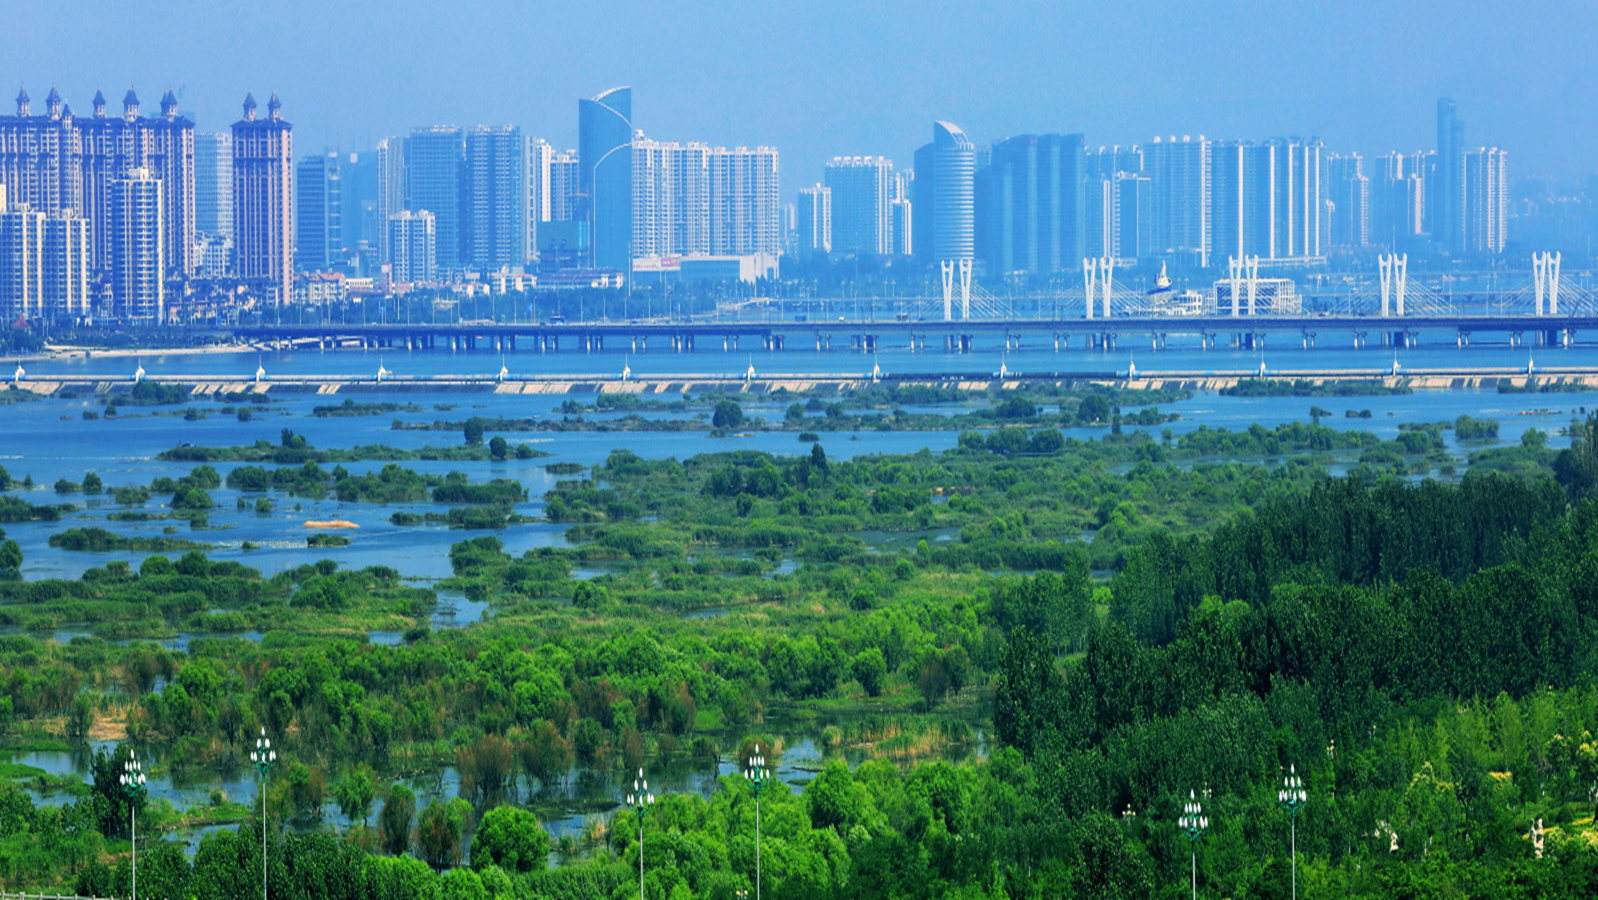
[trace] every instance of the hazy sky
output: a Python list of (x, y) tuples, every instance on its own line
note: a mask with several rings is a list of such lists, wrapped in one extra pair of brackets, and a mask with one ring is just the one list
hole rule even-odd
[(1213, 139), (1319, 135), (1331, 150), (1376, 153), (1434, 147), (1434, 101), (1445, 94), (1456, 99), (1469, 145), (1496, 144), (1510, 151), (1512, 174), (1576, 177), (1598, 170), (1597, 4), (1591, 0), (1385, 0), (1224, 0), (1069, 2), (807, 0), (780, 5), (734, 0), (540, 2), (309, 0), (240, 3), (218, 0), (21, 0), (8, 4), (0, 80), (6, 98), (24, 82), (38, 105), (54, 83), (80, 116), (99, 86), (117, 110), (128, 84), (136, 87), (148, 113), (169, 85), (201, 130), (220, 129), (238, 117), (243, 94), (279, 92), (301, 153), (328, 145), (355, 150), (419, 124), (517, 124), (563, 149), (576, 146), (576, 99), (625, 83), (634, 87), (634, 124), (656, 139), (777, 146), (782, 153), (785, 195), (819, 177), (823, 162), (835, 154), (886, 154), (904, 167), (937, 118), (957, 122), (979, 143), (1026, 132), (1084, 132), (1090, 145), (1147, 142), (1154, 134), (1203, 134)]

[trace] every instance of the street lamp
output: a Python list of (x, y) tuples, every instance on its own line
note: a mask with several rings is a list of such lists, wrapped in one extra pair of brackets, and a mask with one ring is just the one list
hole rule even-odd
[(743, 776), (753, 785), (756, 805), (757, 838), (756, 842), (757, 856), (756, 897), (759, 900), (761, 893), (760, 828), (760, 795), (762, 787), (770, 778), (769, 769), (765, 768), (768, 760), (761, 754), (758, 742), (754, 747), (754, 753), (749, 759)]
[(1302, 780), (1296, 773), (1296, 764), (1290, 766), (1290, 773), (1284, 777), (1283, 787), (1278, 794), (1279, 805), (1289, 814), (1292, 855), (1292, 897), (1296, 900), (1296, 816), (1307, 800), (1307, 794)]
[(641, 767), (634, 781), (633, 792), (627, 795), (627, 804), (635, 809), (638, 818), (639, 840), (640, 894), (641, 900), (644, 898), (643, 824), (646, 813), (655, 802), (655, 796), (648, 791), (647, 781), (643, 776)]
[(1184, 804), (1183, 813), (1178, 822), (1180, 828), (1190, 842), (1190, 850), (1192, 857), (1192, 886), (1193, 896), (1196, 900), (1196, 845), (1203, 836), (1209, 825), (1208, 819), (1203, 815), (1202, 804), (1196, 798), (1196, 793), (1190, 789), (1190, 799)]
[(138, 803), (146, 793), (146, 777), (134, 752), (130, 751), (129, 757), (125, 762), (123, 770), (119, 777), (120, 787), (129, 804), (131, 821), (130, 825), (132, 868), (132, 896), (136, 900), (136, 874), (137, 870), (136, 835), (136, 816)]
[(258, 770), (260, 779), (262, 840), (263, 848), (263, 900), (267, 898), (267, 822), (265, 808), (267, 781), (270, 769), (277, 760), (277, 752), (271, 748), (270, 741), (262, 727), (254, 750), (250, 755), (251, 761)]

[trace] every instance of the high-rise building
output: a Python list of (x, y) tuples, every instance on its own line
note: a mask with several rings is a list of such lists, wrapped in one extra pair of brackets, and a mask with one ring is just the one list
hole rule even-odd
[(572, 221), (580, 216), (578, 198), (581, 166), (575, 149), (552, 153), (549, 162), (548, 195), (549, 218), (545, 221), (560, 222)]
[(890, 254), (908, 257), (914, 256), (913, 230), (914, 232), (913, 209), (911, 201), (906, 198), (894, 199), (891, 204), (892, 238)]
[(91, 313), (89, 289), (90, 249), (87, 220), (68, 211), (44, 217), (43, 239), (40, 264), (42, 309), (45, 314), (60, 317), (84, 316)]
[(1425, 151), (1412, 154), (1390, 153), (1376, 160), (1377, 170), (1372, 183), (1370, 220), (1371, 224), (1370, 243), (1384, 249), (1408, 250), (1426, 235), (1428, 195), (1426, 173), (1431, 166), (1430, 159), (1434, 154)]
[(1211, 146), (1211, 200), (1210, 207), (1212, 259), (1219, 264), (1228, 259), (1242, 255), (1244, 244), (1243, 224), (1244, 166), (1245, 144), (1234, 141), (1218, 141)]
[(1153, 255), (1152, 234), (1152, 220), (1153, 195), (1151, 179), (1137, 172), (1123, 171), (1117, 173), (1115, 180), (1116, 217), (1115, 222), (1115, 252), (1119, 260), (1132, 261)]
[(43, 114), (34, 117), (27, 91), (18, 93), (16, 116), (0, 117), (0, 180), (11, 186), (11, 201), (47, 214), (66, 211), (86, 219), (91, 234), (92, 266), (100, 270), (109, 266), (111, 243), (109, 218), (114, 183), (132, 168), (148, 168), (161, 183), (167, 216), (168, 275), (184, 275), (192, 272), (192, 248), (195, 225), (193, 124), (176, 113), (177, 101), (171, 90), (163, 96), (159, 117), (140, 118), (138, 97), (131, 88), (125, 96), (122, 116), (108, 118), (103, 94), (96, 92), (92, 118), (76, 118), (53, 87)]
[(915, 234), (913, 239), (918, 256), (928, 262), (974, 259), (974, 174), (976, 158), (975, 146), (959, 127), (947, 121), (938, 121), (933, 128), (933, 140), (915, 151)]
[(1506, 152), (1496, 148), (1483, 147), (1464, 155), (1464, 175), (1465, 197), (1463, 240), (1464, 252), (1481, 255), (1495, 255), (1503, 252), (1506, 244), (1509, 201)]
[(29, 94), (24, 87), (16, 97), (16, 116), (0, 116), (0, 183), (7, 186), (10, 203), (15, 206), (25, 205), (37, 214), (81, 210), (81, 136), (70, 109), (62, 101), (58, 92), (52, 86), (44, 115), (33, 116)]
[(432, 212), (436, 222), (437, 266), (441, 271), (458, 272), (470, 262), (463, 256), (462, 218), (463, 148), (461, 130), (451, 125), (414, 129), (404, 143), (406, 210)]
[(436, 220), (432, 213), (425, 211), (401, 211), (388, 219), (388, 245), (392, 248), (391, 279), (395, 283), (431, 283), (437, 281), (436, 252)]
[(44, 213), (34, 211), (27, 203), (6, 203), (6, 184), (0, 183), (0, 315), (6, 324), (36, 314), (41, 305), (42, 285), (41, 265)]
[(889, 255), (894, 252), (892, 204), (897, 186), (892, 161), (884, 157), (870, 156), (833, 157), (824, 170), (824, 186), (831, 192), (832, 220), (831, 248), (834, 253), (861, 255)]
[(331, 150), (300, 160), (295, 183), (296, 199), (295, 217), (296, 227), (295, 265), (298, 270), (312, 272), (329, 271), (344, 261), (343, 248), (341, 162), (338, 152)]
[(465, 169), (462, 228), (464, 261), (479, 272), (488, 273), (507, 267), (514, 269), (524, 268), (532, 255), (532, 247), (529, 216), (529, 145), (520, 128), (513, 126), (478, 126), (467, 131), (465, 145)]
[(795, 227), (797, 234), (797, 251), (806, 256), (831, 251), (831, 189), (819, 184), (799, 190), (795, 214)]
[(712, 245), (710, 227), (711, 208), (710, 169), (711, 148), (707, 144), (663, 142), (645, 138), (639, 135), (632, 144), (633, 228), (633, 258), (710, 254)]
[(1325, 160), (1326, 200), (1330, 205), (1328, 242), (1333, 247), (1355, 250), (1367, 247), (1370, 242), (1370, 180), (1364, 171), (1363, 160), (1358, 153), (1329, 155)]
[(391, 249), (387, 241), (389, 219), (405, 210), (405, 186), (404, 141), (398, 137), (391, 136), (378, 141), (375, 151), (377, 173), (376, 214), (380, 229), (381, 259), (386, 262), (392, 259)]
[(116, 315), (131, 318), (152, 319), (157, 322), (165, 322), (165, 261), (166, 241), (162, 184), (150, 169), (136, 168), (114, 183), (111, 223), (112, 245), (112, 299)]
[[(1048, 274), (1078, 267), (1084, 250), (1084, 142), (1081, 134), (1022, 135), (993, 145), (989, 165), (975, 176), (977, 249), (990, 274)], [(1128, 154), (1123, 161), (1129, 165), (1141, 165), (1141, 158)]]
[(764, 146), (749, 148), (740, 146), (730, 149), (717, 147), (710, 153), (710, 220), (711, 254), (718, 255), (780, 254), (782, 249), (780, 219), (780, 195), (778, 153), (775, 148)]
[(1321, 225), (1323, 210), (1321, 193), (1323, 144), (1316, 140), (1305, 141), (1294, 138), (1272, 140), (1274, 171), (1272, 187), (1273, 220), (1271, 234), (1271, 259), (1317, 258), (1321, 256)]
[(195, 231), (202, 235), (230, 237), (232, 233), (232, 137), (230, 132), (195, 133)]
[(170, 89), (161, 97), (159, 117), (140, 117), (140, 101), (131, 87), (124, 96), (121, 117), (108, 116), (103, 95), (96, 92), (92, 117), (78, 122), (82, 135), (85, 214), (90, 221), (91, 238), (102, 266), (109, 263), (111, 248), (110, 210), (115, 186), (132, 168), (147, 168), (162, 188), (167, 275), (192, 274), (196, 202), (193, 122), (177, 114), (177, 99)]
[(1454, 101), (1442, 97), (1436, 103), (1436, 155), (1433, 159), (1433, 170), (1427, 174), (1429, 199), (1427, 209), (1431, 234), (1434, 242), (1445, 252), (1459, 253), (1464, 250), (1465, 149), (1464, 144), (1464, 122), (1459, 119)]
[(1210, 266), (1212, 197), (1211, 144), (1202, 134), (1195, 140), (1185, 134), (1179, 142), (1174, 135), (1163, 141), (1159, 136), (1143, 148), (1144, 173), (1148, 175), (1152, 192), (1150, 238), (1154, 252), (1184, 258), (1202, 267)]
[(631, 92), (630, 87), (617, 87), (592, 98), (579, 100), (579, 160), (578, 199), (581, 206), (580, 218), (588, 225), (588, 262), (593, 267), (630, 273), (633, 247), (633, 174)]
[(234, 263), (237, 276), (273, 286), (277, 304), (289, 303), (294, 251), (292, 126), (281, 116), (281, 103), (274, 92), (269, 101), (267, 118), (257, 118), (257, 105), (251, 93), (245, 97), (242, 119), (232, 125), (233, 161)]
[(375, 153), (371, 151), (349, 152), (341, 158), (340, 175), (342, 242), (346, 259), (363, 248), (379, 254), (385, 227), (380, 227), (377, 215), (378, 191), (378, 167)]

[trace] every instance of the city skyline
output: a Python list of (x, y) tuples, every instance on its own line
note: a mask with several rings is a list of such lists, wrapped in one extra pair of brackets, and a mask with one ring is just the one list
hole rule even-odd
[[(216, 31), (191, 3), (179, 3), (162, 19), (185, 24), (162, 31), (120, 6), (90, 2), (98, 27), (88, 34), (60, 30), (43, 9), (16, 11), (20, 46), (0, 66), (0, 83), (23, 84), (41, 95), (54, 84), (70, 101), (132, 83), (153, 93), (171, 86), (200, 131), (219, 131), (246, 90), (293, 96), (301, 148), (369, 149), (385, 136), (435, 124), (514, 125), (562, 150), (578, 144), (569, 104), (615, 83), (639, 91), (637, 129), (724, 146), (771, 144), (789, 160), (787, 184), (813, 183), (835, 155), (877, 155), (908, 161), (931, 120), (957, 121), (978, 146), (1027, 133), (1083, 133), (1089, 145), (1147, 143), (1155, 135), (1202, 134), (1213, 140), (1301, 136), (1370, 158), (1434, 146), (1433, 102), (1452, 96), (1470, 123), (1466, 144), (1499, 145), (1514, 154), (1516, 179), (1547, 174), (1564, 180), (1593, 174), (1588, 146), (1598, 125), (1563, 113), (1571, 101), (1598, 93), (1590, 68), (1575, 64), (1584, 28), (1567, 26), (1598, 19), (1591, 9), (1575, 3), (1542, 3), (1482, 30), (1458, 6), (1426, 3), (1395, 11), (1373, 3), (1341, 4), (1335, 12), (1272, 8), (1264, 23), (1244, 14), (1262, 4), (1237, 1), (1213, 12), (1134, 5), (1122, 15), (1081, 7), (998, 10), (961, 3), (923, 21), (882, 7), (819, 6), (735, 16), (718, 4), (664, 11), (615, 2), (587, 12), (545, 6), (507, 17), (497, 8), (462, 10), (446, 21), (425, 20), (425, 32), (445, 55), (471, 38), (487, 40), (469, 67), (411, 67), (405, 62), (423, 23), (420, 7), (391, 3), (382, 18), (351, 9), (320, 10), (311, 27), (295, 25), (294, 1), (285, 5), (284, 26), (263, 34)], [(969, 62), (912, 76), (911, 62), (940, 53)], [(535, 79), (499, 77), (508, 65), (521, 66), (533, 45), (540, 47)], [(1206, 48), (1219, 40), (1241, 51), (1221, 58)], [(1067, 36), (1070, 54), (1041, 52)], [(603, 33), (610, 53), (586, 52)]]

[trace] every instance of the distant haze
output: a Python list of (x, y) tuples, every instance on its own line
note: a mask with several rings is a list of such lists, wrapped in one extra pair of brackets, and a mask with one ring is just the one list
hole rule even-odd
[(1598, 4), (1583, 0), (1282, 3), (1278, 0), (1195, 2), (925, 2), (653, 2), (515, 3), (330, 0), (235, 4), (186, 0), (60, 0), (10, 4), (0, 77), (5, 112), (18, 85), (26, 83), (37, 110), (52, 83), (81, 116), (100, 87), (116, 110), (131, 83), (149, 114), (168, 85), (181, 93), (181, 109), (205, 131), (236, 120), (245, 91), (279, 92), (301, 152), (326, 146), (363, 150), (383, 136), (427, 124), (515, 124), (563, 149), (576, 146), (576, 100), (619, 84), (633, 85), (635, 124), (653, 138), (779, 147), (785, 196), (817, 177), (834, 154), (884, 154), (904, 168), (936, 118), (957, 122), (980, 144), (1024, 132), (1084, 132), (1090, 145), (1144, 143), (1157, 134), (1261, 139), (1279, 135), (1320, 136), (1331, 152), (1433, 149), (1435, 100), (1448, 95), (1457, 102), (1469, 146), (1495, 144), (1511, 151), (1515, 176), (1585, 177), (1595, 169), (1598, 81), (1590, 56), (1598, 31)]

